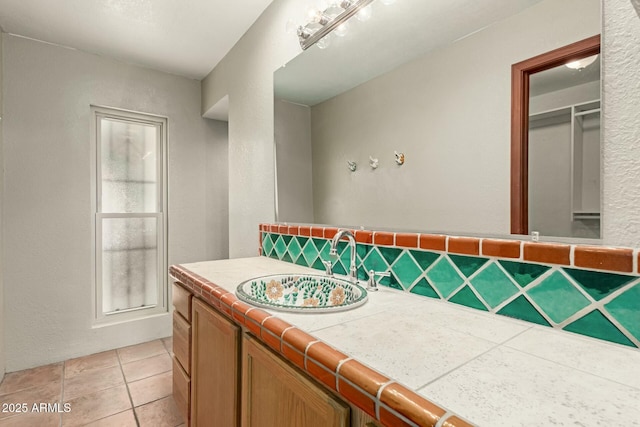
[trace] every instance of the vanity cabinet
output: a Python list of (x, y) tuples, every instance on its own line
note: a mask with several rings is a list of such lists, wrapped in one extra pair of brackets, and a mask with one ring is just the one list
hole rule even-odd
[(239, 378), (239, 346), (240, 328), (217, 312), (206, 304), (197, 299), (193, 301), (192, 315), (191, 402), (190, 426), (233, 427), (238, 426)]
[(192, 294), (181, 286), (175, 283), (173, 285), (173, 304), (175, 309), (173, 315), (173, 391), (174, 399), (178, 408), (183, 416), (185, 422), (189, 422), (191, 387), (191, 380), (190, 375), (191, 369), (191, 326)]
[(270, 427), (274, 426), (285, 427), (324, 427), (328, 426), (345, 427), (350, 426), (350, 411), (347, 405), (305, 377), (279, 357), (254, 339), (244, 335), (243, 346), (242, 386), (243, 393), (241, 418), (243, 427)]
[(212, 427), (369, 427), (380, 427), (375, 420), (356, 407), (343, 401), (332, 391), (319, 384), (247, 333), (217, 310), (200, 300), (192, 297), (191, 293), (178, 284), (174, 284), (173, 293), (174, 314), (173, 331), (173, 394), (176, 404), (182, 413), (187, 426)]

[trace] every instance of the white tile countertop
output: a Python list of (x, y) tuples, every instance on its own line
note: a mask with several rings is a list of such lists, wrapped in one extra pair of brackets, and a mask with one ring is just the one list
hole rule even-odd
[[(370, 293), (366, 304), (350, 311), (334, 313), (304, 314), (264, 310), (316, 337), (331, 346), (410, 388), (426, 398), (481, 426), (640, 426), (640, 351), (609, 343), (497, 315), (484, 313), (454, 304), (381, 287), (380, 292)], [(242, 281), (268, 274), (319, 274), (316, 270), (264, 257), (182, 264), (186, 268), (232, 293)]]

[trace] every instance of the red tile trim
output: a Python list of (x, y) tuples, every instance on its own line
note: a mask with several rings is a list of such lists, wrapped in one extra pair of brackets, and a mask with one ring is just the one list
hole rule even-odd
[(245, 320), (245, 325), (250, 332), (256, 337), (260, 337), (261, 333), (261, 325), (253, 320), (249, 319), (247, 315), (247, 317)]
[(355, 232), (355, 236), (356, 242), (361, 243), (368, 244), (372, 244), (373, 240), (373, 233), (372, 231), (362, 230), (358, 230)]
[(311, 227), (306, 226), (303, 226), (299, 227), (299, 235), (302, 236), (310, 236), (311, 234)]
[(435, 426), (441, 417), (445, 415), (446, 411), (403, 386), (397, 383), (393, 383), (388, 385), (383, 389), (379, 400), (392, 409), (405, 416), (410, 420), (421, 426)]
[(379, 419), (385, 426), (402, 427), (413, 427), (413, 425), (408, 423), (391, 412), (383, 405), (380, 405), (379, 410), (380, 417)]
[(304, 354), (298, 351), (291, 346), (283, 342), (282, 345), (282, 354), (290, 361), (303, 370), (305, 369), (304, 362)]
[(262, 325), (263, 329), (267, 330), (275, 335), (280, 338), (285, 330), (291, 326), (290, 324), (276, 317), (269, 317), (263, 321)]
[(473, 425), (462, 419), (457, 416), (454, 415), (446, 419), (442, 425), (442, 427), (474, 427)]
[(335, 373), (331, 372), (325, 368), (311, 360), (307, 358), (306, 368), (307, 372), (315, 378), (320, 381), (328, 387), (329, 387), (333, 390), (336, 390), (336, 378)]
[(324, 238), (329, 239), (333, 239), (333, 237), (337, 234), (338, 230), (337, 228), (325, 228), (324, 231)]
[(317, 341), (316, 338), (296, 328), (292, 328), (285, 331), (282, 337), (283, 341), (290, 345), (297, 350), (305, 354), (305, 352), (310, 343)]
[(279, 226), (277, 225), (271, 225), (270, 228), (270, 232), (274, 233), (278, 233), (279, 231)]
[(324, 236), (324, 228), (318, 227), (312, 227), (311, 230), (311, 235), (312, 237), (323, 238)]
[(486, 256), (491, 256), (505, 258), (520, 258), (520, 251), (521, 241), (502, 240), (486, 239), (482, 239), (482, 254)]
[(360, 363), (357, 361), (352, 359), (347, 361), (340, 366), (339, 375), (343, 377), (359, 387), (368, 393), (373, 397), (377, 396), (378, 391), (382, 385), (390, 381), (390, 379)]
[(338, 366), (341, 361), (347, 359), (348, 356), (321, 342), (315, 342), (308, 347), (306, 351), (306, 356), (316, 361), (335, 373)]
[(633, 249), (612, 248), (588, 246), (576, 246), (574, 254), (574, 266), (581, 267), (629, 273), (633, 271)]
[(418, 234), (412, 233), (396, 233), (395, 240), (395, 245), (400, 247), (413, 248), (418, 248)]
[(375, 418), (376, 417), (375, 410), (375, 401), (368, 395), (359, 390), (355, 387), (340, 377), (338, 380), (338, 390), (340, 394), (346, 398), (355, 405), (364, 411), (368, 414)]
[(296, 235), (296, 237), (299, 233), (299, 226), (289, 226), (288, 231), (288, 233), (292, 235)]
[(280, 225), (278, 228), (278, 232), (281, 234), (286, 234), (288, 233), (288, 229), (289, 227), (285, 225)]
[(263, 328), (261, 332), (260, 337), (264, 343), (265, 343), (274, 350), (281, 353), (281, 342), (280, 338), (275, 335), (267, 330)]
[(471, 255), (479, 255), (480, 240), (477, 238), (450, 236), (448, 239), (448, 252), (453, 253)]
[(272, 317), (270, 314), (260, 309), (255, 309), (250, 311), (245, 315), (250, 319), (251, 319), (257, 323), (258, 325), (262, 325), (263, 322), (268, 318)]
[(542, 243), (532, 243), (526, 242), (524, 244), (523, 257), (525, 261), (529, 261), (565, 265), (570, 265), (570, 254), (571, 246), (569, 245)]
[(373, 243), (377, 245), (384, 245), (389, 246), (394, 245), (395, 239), (395, 235), (394, 233), (386, 232), (374, 232), (373, 237)]

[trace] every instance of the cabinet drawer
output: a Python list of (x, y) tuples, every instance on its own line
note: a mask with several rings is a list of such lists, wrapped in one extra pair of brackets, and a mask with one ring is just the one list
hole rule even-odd
[(192, 294), (177, 283), (173, 283), (173, 304), (177, 312), (181, 314), (183, 318), (187, 320), (190, 324), (191, 320), (191, 314)]
[(189, 425), (190, 403), (190, 377), (185, 373), (175, 357), (173, 359), (173, 395), (176, 405), (183, 417), (186, 424)]
[(173, 352), (175, 357), (181, 364), (187, 374), (190, 374), (190, 359), (191, 337), (191, 326), (178, 312), (174, 312), (173, 317)]

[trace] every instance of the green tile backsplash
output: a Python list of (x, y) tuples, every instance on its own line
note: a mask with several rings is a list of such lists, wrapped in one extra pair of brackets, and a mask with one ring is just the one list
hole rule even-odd
[[(430, 298), (441, 299), (465, 306), (634, 347), (640, 347), (640, 276), (619, 274), (493, 258), (450, 254), (445, 252), (401, 248), (358, 243), (356, 248), (358, 277), (363, 280), (368, 279), (368, 271), (389, 272), (391, 277), (380, 278), (379, 284)], [(324, 271), (323, 260), (329, 260), (330, 240), (262, 232), (262, 255)], [(338, 257), (334, 262), (334, 273), (347, 274), (349, 270), (350, 250), (346, 242), (338, 242)]]

